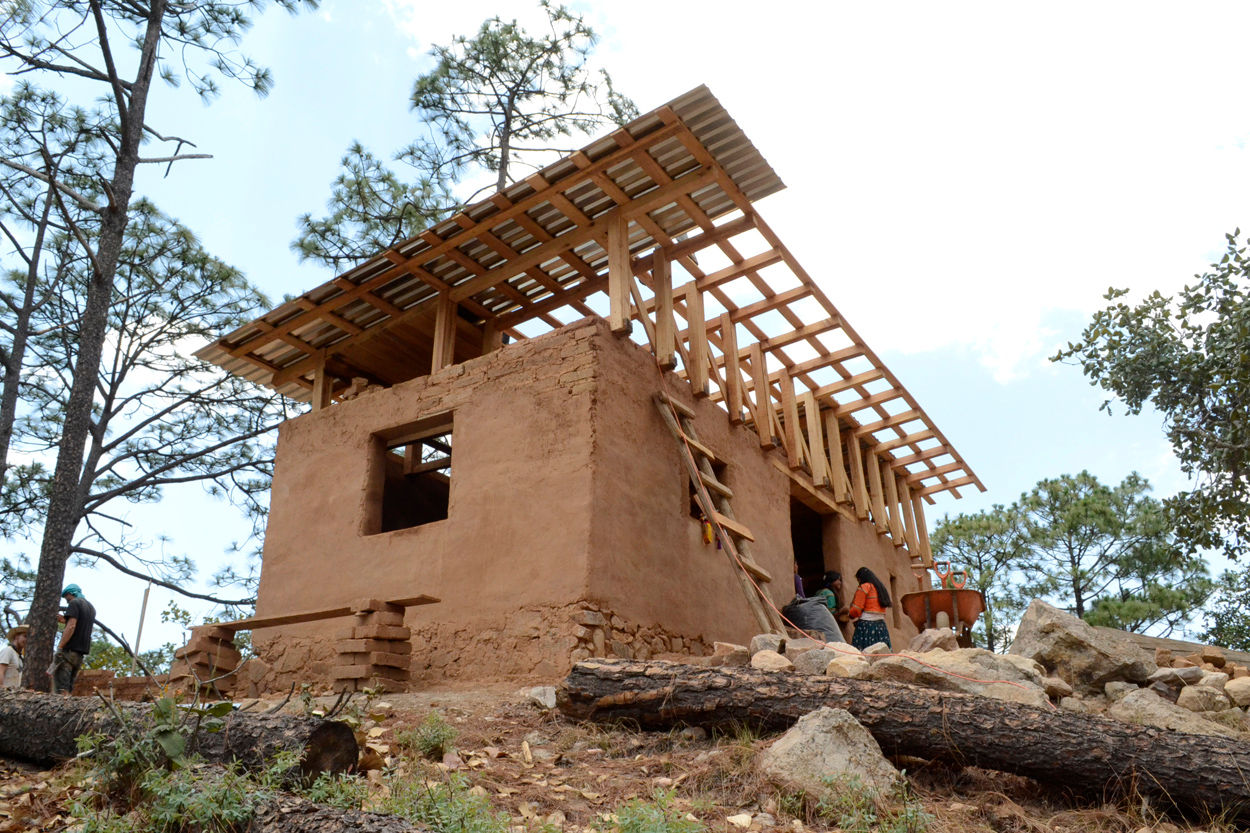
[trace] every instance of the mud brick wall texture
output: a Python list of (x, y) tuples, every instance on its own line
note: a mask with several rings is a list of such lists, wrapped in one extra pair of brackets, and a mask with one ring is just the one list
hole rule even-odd
[[(291, 420), (281, 427), (257, 610), (260, 617), (340, 606), (356, 598), (399, 599), (425, 594), (442, 599), (438, 604), (408, 608), (403, 623), (412, 633), (407, 685), (445, 679), (552, 678), (583, 656), (653, 656), (664, 653), (702, 653), (713, 640), (746, 641), (757, 628), (723, 552), (703, 542), (699, 523), (689, 516), (689, 485), (675, 445), (651, 399), (661, 389), (696, 408), (699, 437), (729, 463), (725, 476), (738, 516), (754, 533), (756, 558), (776, 579), (766, 589), (779, 608), (791, 597), (790, 483), (748, 429), (732, 425), (716, 403), (694, 399), (683, 379), (658, 369), (649, 351), (610, 333), (605, 322), (594, 317), (388, 389), (371, 388), (357, 398)], [(387, 446), (394, 437), (448, 419), (452, 422), (452, 463), (447, 518), (408, 528), (380, 533)], [(258, 654), (239, 675), (246, 690), (286, 690), (291, 683), (335, 680), (337, 634), (351, 623), (346, 619), (258, 630), (252, 635)], [(875, 533), (855, 542), (871, 559), (855, 556), (848, 569), (899, 558)], [(837, 544), (847, 535), (828, 535), (826, 559), (843, 557)], [(603, 616), (605, 623), (586, 623), (585, 610)]]

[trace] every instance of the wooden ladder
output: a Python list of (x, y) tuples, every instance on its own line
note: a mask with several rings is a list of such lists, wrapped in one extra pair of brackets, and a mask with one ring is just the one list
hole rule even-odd
[(754, 560), (751, 547), (754, 538), (750, 530), (736, 519), (731, 503), (733, 491), (716, 477), (714, 465), (717, 461), (715, 453), (699, 441), (694, 424), (695, 413), (690, 407), (661, 392), (654, 397), (657, 409), (676, 441), (693, 488), (696, 502), (712, 526), (762, 632), (786, 635), (784, 623), (779, 614), (755, 582), (771, 582), (772, 576)]

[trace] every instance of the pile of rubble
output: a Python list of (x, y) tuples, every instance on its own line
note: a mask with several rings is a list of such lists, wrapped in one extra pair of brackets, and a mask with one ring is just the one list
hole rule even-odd
[(902, 683), (938, 690), (968, 693), (1038, 707), (1105, 716), (1131, 723), (1191, 733), (1250, 739), (1250, 668), (1228, 660), (1222, 650), (1208, 647), (1183, 658), (1161, 648), (1152, 656), (1127, 636), (1090, 626), (1081, 619), (1040, 601), (1034, 601), (1022, 620), (1008, 654), (998, 654), (978, 648), (959, 648), (950, 630), (926, 630), (915, 638), (906, 651), (894, 652), (882, 643), (861, 651), (848, 644), (762, 634), (753, 638), (749, 646), (717, 642), (711, 656), (696, 659), (697, 664), (718, 667), (750, 666), (759, 669)]

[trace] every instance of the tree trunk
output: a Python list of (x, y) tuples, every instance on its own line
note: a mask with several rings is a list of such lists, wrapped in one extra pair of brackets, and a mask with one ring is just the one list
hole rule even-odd
[(166, 2), (152, 0), (136, 78), (124, 102), (117, 93), (120, 85), (115, 85), (116, 106), (121, 117), (121, 137), (109, 190), (109, 203), (103, 214), (79, 335), (78, 352), (50, 494), (29, 618), (28, 658), (22, 684), (27, 688), (46, 690), (51, 686), (46, 670), (51, 664), (56, 636), (56, 612), (66, 563), (81, 516), (83, 503), (82, 474), (84, 447), (91, 427), (92, 407), (103, 347), (107, 332), (107, 318), (116, 270), (129, 217), (129, 207), (144, 129), (147, 98), (152, 83)]
[(283, 798), (266, 804), (257, 810), (247, 828), (247, 833), (416, 833), (419, 829), (400, 817), (352, 810), (343, 810), (327, 807), (296, 798)]
[(846, 709), (866, 727), (889, 756), (950, 757), (965, 764), (1024, 775), (1084, 793), (1133, 790), (1186, 807), (1250, 817), (1250, 745), (1222, 737), (1178, 733), (1110, 719), (1037, 708), (970, 695), (940, 692), (899, 684), (759, 671), (747, 668), (703, 668), (672, 663), (599, 660), (576, 664), (558, 692), (559, 709), (570, 717), (600, 721), (630, 720), (645, 728), (666, 728), (677, 724), (712, 725), (747, 723), (770, 729), (785, 729), (805, 714), (823, 706)]
[[(306, 774), (347, 772), (356, 765), (359, 750), (353, 731), (346, 724), (314, 718), (234, 712), (226, 717), (224, 730), (216, 733), (199, 732), (195, 751), (208, 761), (218, 763), (237, 761), (253, 771), (265, 767), (280, 751), (298, 752), (302, 771)], [(114, 733), (120, 731), (116, 717), (99, 698), (63, 696), (13, 690), (0, 691), (0, 756), (47, 766), (78, 755), (75, 738), (89, 732)], [(113, 703), (113, 707), (124, 716), (145, 719), (152, 707), (145, 704)]]

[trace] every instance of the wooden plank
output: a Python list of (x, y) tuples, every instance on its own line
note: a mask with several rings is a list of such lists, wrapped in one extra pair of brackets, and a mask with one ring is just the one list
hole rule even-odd
[(780, 380), (783, 420), (783, 442), (787, 455), (787, 462), (792, 469), (801, 468), (804, 463), (801, 446), (797, 404), (794, 388), (794, 381), (788, 376), (783, 374)]
[(915, 493), (912, 498), (913, 511), (915, 520), (920, 553), (923, 557), (926, 567), (933, 568), (933, 557), (926, 522), (923, 497)]
[(686, 369), (687, 377), (697, 397), (708, 395), (708, 345), (702, 293), (691, 283), (686, 290), (686, 312), (688, 323), (688, 331), (689, 365)]
[(897, 548), (905, 544), (904, 532), (899, 511), (899, 497), (896, 478), (893, 471), (887, 462), (881, 461), (881, 475), (884, 489), (887, 511), (887, 521), (892, 541)]
[(972, 476), (965, 477), (943, 483), (937, 483), (919, 490), (918, 493), (922, 497), (943, 491), (956, 489), (959, 487), (972, 484), (976, 482), (976, 478)]
[(829, 452), (831, 473), (831, 487), (838, 502), (853, 503), (854, 499), (842, 448), (842, 434), (836, 414), (831, 410), (824, 413), (826, 443)]
[(638, 318), (641, 322), (647, 339), (649, 348), (654, 356), (657, 352), (655, 327), (649, 316), (643, 310), (643, 302), (638, 282), (630, 277), (629, 286), (630, 297)]
[(320, 351), (318, 363), (314, 372), (314, 376), (311, 403), (313, 411), (318, 411), (329, 407), (332, 401), (333, 378), (327, 373), (325, 351)]
[(609, 317), (610, 330), (619, 335), (628, 334), (631, 329), (629, 304), (630, 290), (633, 279), (629, 250), (628, 221), (618, 210), (607, 225), (607, 241), (609, 302), (610, 306)]
[(414, 463), (410, 468), (405, 466), (405, 474), (416, 475), (434, 471), (438, 471), (450, 467), (452, 463), (451, 458), (443, 458), (424, 462)]
[(454, 360), (455, 325), (457, 305), (453, 302), (447, 294), (441, 294), (436, 303), (432, 353), (431, 360), (431, 373), (436, 372), (452, 364)]
[(657, 248), (652, 256), (652, 287), (655, 297), (656, 323), (656, 357), (661, 367), (666, 370), (672, 370), (677, 364), (675, 348), (676, 328), (673, 300), (673, 290), (670, 260), (662, 248)]
[(803, 470), (791, 470), (778, 455), (770, 455), (770, 459), (775, 468), (790, 479), (791, 486), (790, 495), (820, 512), (826, 511), (838, 514), (850, 521), (857, 521), (854, 513), (847, 507), (836, 502), (827, 490), (815, 486)]
[(914, 409), (889, 416), (876, 422), (863, 425), (856, 429), (856, 434), (861, 437), (870, 435), (878, 431), (915, 420), (921, 419), (922, 415), (919, 411)]
[(884, 374), (880, 368), (876, 368), (848, 377), (820, 388), (815, 393), (818, 398), (823, 399), (845, 390), (861, 386), (883, 378)]
[(753, 418), (761, 447), (765, 449), (774, 448), (776, 444), (772, 428), (772, 420), (773, 408), (766, 367), (761, 347), (756, 343), (750, 347), (750, 358), (754, 383), (754, 409)]
[(692, 406), (686, 404), (664, 392), (660, 392), (657, 396), (665, 403), (673, 408), (680, 415), (690, 419), (694, 419), (696, 414)]
[(696, 452), (714, 463), (720, 462), (714, 451), (702, 443), (696, 438), (683, 432), (680, 438)]
[(725, 400), (731, 425), (743, 422), (743, 392), (740, 359), (737, 343), (736, 328), (730, 315), (727, 313), (722, 315), (720, 328), (722, 349), (726, 358), (725, 369)]
[(712, 519), (715, 523), (719, 524), (735, 535), (748, 541), (754, 542), (755, 540), (749, 528), (735, 520), (719, 512), (713, 512)]
[(503, 343), (503, 331), (499, 326), (499, 319), (495, 317), (490, 317), (485, 320), (483, 328), (483, 347), (482, 351), (483, 355), (494, 351), (501, 348)]
[(712, 474), (700, 472), (700, 477), (704, 485), (713, 491), (728, 499), (733, 499), (733, 492), (729, 487), (721, 482)]
[(903, 519), (908, 550), (913, 557), (921, 557), (918, 541), (912, 494), (905, 477), (895, 475), (897, 479), (901, 510)]
[(807, 433), (808, 448), (810, 453), (809, 463), (814, 483), (822, 486), (830, 484), (830, 470), (825, 440), (823, 422), (819, 406), (813, 394), (809, 390), (801, 396)]
[(869, 495), (872, 512), (872, 520), (878, 532), (887, 533), (889, 528), (886, 517), (885, 502), (881, 477), (881, 463), (875, 451), (869, 449), (864, 461), (868, 477)]

